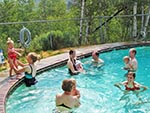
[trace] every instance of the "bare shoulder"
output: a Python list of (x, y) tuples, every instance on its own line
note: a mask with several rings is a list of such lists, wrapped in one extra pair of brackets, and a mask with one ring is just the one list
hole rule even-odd
[(67, 62), (68, 65), (72, 64), (71, 63), (70, 58)]
[(76, 96), (72, 96), (72, 98), (76, 101), (78, 101), (78, 97)]
[(59, 98), (63, 95), (59, 93), (60, 94), (56, 94), (56, 98)]

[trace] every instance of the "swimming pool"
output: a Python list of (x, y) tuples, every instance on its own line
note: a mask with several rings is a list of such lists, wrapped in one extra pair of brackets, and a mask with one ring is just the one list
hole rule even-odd
[[(148, 90), (140, 94), (140, 95), (145, 103), (143, 104), (135, 104), (139, 101), (135, 95), (131, 93), (124, 100), (120, 101), (118, 100), (122, 97), (123, 93), (115, 87), (113, 85), (114, 83), (119, 82), (125, 80), (124, 75), (127, 72), (121, 69), (124, 65), (122, 58), (126, 55), (128, 55), (128, 49), (124, 50), (115, 50), (106, 53), (102, 53), (100, 56), (105, 62), (104, 66), (100, 68), (96, 68), (90, 64), (90, 60), (91, 62), (91, 57), (86, 58), (82, 60), (84, 67), (86, 70), (86, 74), (80, 74), (76, 76), (71, 76), (68, 74), (68, 70), (65, 66), (54, 69), (49, 70), (38, 75), (37, 77), (38, 83), (34, 86), (29, 88), (22, 85), (15, 90), (9, 98), (6, 104), (6, 112), (9, 113), (51, 113), (55, 108), (55, 95), (60, 92), (62, 92), (61, 87), (62, 80), (66, 78), (71, 78), (71, 77), (75, 78), (77, 82), (77, 86), (80, 91), (81, 95), (80, 102), (81, 100), (81, 105), (79, 108), (75, 109), (75, 113), (129, 113), (127, 112), (134, 113), (148, 113), (150, 110), (149, 106), (150, 96), (150, 90)], [(136, 47), (137, 55), (136, 55), (138, 62), (138, 69), (137, 74), (136, 81), (146, 86), (149, 86), (150, 74), (150, 47)]]

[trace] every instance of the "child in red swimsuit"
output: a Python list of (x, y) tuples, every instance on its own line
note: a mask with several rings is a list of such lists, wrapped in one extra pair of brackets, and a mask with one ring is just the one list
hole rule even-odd
[(21, 56), (21, 54), (17, 51), (22, 51), (22, 49), (20, 49), (14, 48), (14, 44), (13, 40), (10, 39), (12, 38), (8, 38), (7, 43), (7, 48), (8, 60), (9, 66), (10, 64), (9, 76), (12, 77), (12, 73), (13, 67), (12, 68), (13, 64), (12, 66), (13, 63), (15, 67), (18, 68), (18, 66), (17, 55)]

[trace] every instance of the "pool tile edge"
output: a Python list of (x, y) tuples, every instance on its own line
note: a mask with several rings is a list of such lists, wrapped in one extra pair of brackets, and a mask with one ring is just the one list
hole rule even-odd
[[(115, 43), (110, 43), (98, 45), (91, 46), (75, 49), (80, 51), (79, 52), (78, 54), (77, 52), (77, 57), (80, 58), (82, 58), (90, 56), (91, 54), (95, 49), (96, 47), (96, 50), (100, 52), (104, 52), (111, 51), (115, 49), (116, 50), (121, 49), (125, 49), (133, 47), (142, 46), (150, 46), (150, 42), (148, 41), (146, 42), (135, 42), (129, 43), (125, 42)], [(47, 58), (41, 60), (39, 64), (37, 66), (38, 73), (45, 71), (45, 70), (53, 68), (59, 66), (63, 63), (63, 64), (67, 64), (66, 63), (68, 59), (68, 53), (64, 53), (59, 55), (58, 55)], [(7, 79), (5, 83), (0, 87), (0, 113), (6, 113), (6, 109), (5, 108), (7, 107), (5, 107), (7, 99), (12, 90), (22, 81), (23, 75), (20, 79), (16, 80), (17, 79), (12, 80), (8, 78)]]

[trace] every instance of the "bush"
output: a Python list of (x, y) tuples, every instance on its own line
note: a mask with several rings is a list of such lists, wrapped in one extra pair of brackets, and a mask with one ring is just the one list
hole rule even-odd
[(64, 44), (64, 40), (63, 33), (61, 31), (57, 30), (58, 31), (52, 31), (49, 33), (47, 34), (49, 34), (48, 37), (48, 42), (50, 46), (50, 48), (54, 50), (62, 48)]
[(37, 36), (33, 39), (31, 43), (29, 51), (30, 50), (34, 51), (38, 51), (45, 50), (43, 51), (51, 50), (55, 50), (60, 49), (66, 47), (74, 46), (77, 45), (77, 38), (75, 42), (74, 37), (71, 33), (65, 32), (64, 34), (62, 31), (58, 30), (55, 31), (51, 31), (47, 33), (43, 34), (39, 36)]
[(31, 45), (29, 47), (29, 51), (41, 51), (42, 50), (41, 41), (41, 37), (39, 36), (40, 37), (36, 36), (32, 41), (31, 39)]

